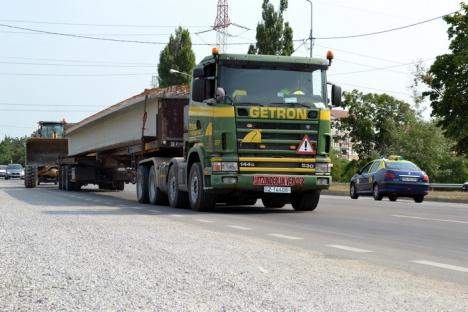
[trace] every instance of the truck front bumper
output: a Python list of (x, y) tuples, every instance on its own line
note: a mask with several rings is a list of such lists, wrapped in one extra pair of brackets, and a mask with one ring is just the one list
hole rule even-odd
[[(223, 174), (214, 174), (209, 176), (211, 185), (205, 189), (210, 190), (224, 190), (247, 191), (264, 193), (264, 186), (282, 186), (291, 187), (291, 192), (302, 192), (320, 189), (328, 189), (331, 182), (331, 176), (327, 175), (322, 175), (318, 176), (314, 175), (288, 175), (244, 174), (232, 174), (227, 173)], [(258, 181), (254, 183), (255, 177), (275, 178), (282, 177), (281, 182), (268, 184), (270, 183), (264, 181), (258, 186)]]

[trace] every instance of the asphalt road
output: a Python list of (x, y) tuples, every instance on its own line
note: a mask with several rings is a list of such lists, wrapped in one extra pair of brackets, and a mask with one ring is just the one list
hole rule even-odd
[(97, 192), (91, 187), (80, 195), (90, 199), (105, 198), (111, 203), (124, 204), (138, 210), (146, 209), (162, 214), (168, 214), (182, 222), (191, 223), (210, 230), (260, 237), (323, 253), (327, 256), (356, 259), (403, 270), (413, 273), (468, 285), (468, 204), (433, 202), (427, 201), (419, 204), (411, 200), (400, 199), (396, 202), (391, 202), (386, 198), (381, 201), (376, 201), (369, 197), (361, 197), (355, 201), (343, 196), (322, 196), (318, 208), (312, 212), (295, 212), (289, 204), (281, 209), (265, 209), (259, 200), (255, 206), (229, 207), (219, 206), (215, 212), (205, 213), (195, 213), (190, 210), (169, 208), (162, 206), (141, 205), (136, 203), (135, 186), (130, 184), (126, 188), (124, 192)]
[(306, 251), (320, 253), (323, 257), (340, 261), (356, 260), (375, 266), (408, 274), (416, 279), (420, 278), (452, 283), (466, 290), (468, 283), (468, 204), (432, 202), (418, 204), (408, 200), (400, 200), (391, 203), (386, 199), (380, 202), (361, 197), (357, 200), (352, 200), (347, 197), (333, 196), (322, 196), (318, 208), (312, 212), (295, 212), (289, 205), (282, 209), (263, 209), (260, 201), (253, 207), (218, 207), (216, 211), (208, 213), (197, 213), (190, 210), (138, 204), (135, 199), (135, 187), (127, 184), (124, 192), (102, 192), (90, 187), (80, 192), (62, 192), (52, 185), (45, 185), (31, 191), (21, 188), (21, 181), (0, 181), (0, 187), (8, 196), (30, 205), (55, 206), (52, 215), (94, 217), (102, 214), (145, 216), (165, 218), (179, 225), (217, 233), (262, 240)]

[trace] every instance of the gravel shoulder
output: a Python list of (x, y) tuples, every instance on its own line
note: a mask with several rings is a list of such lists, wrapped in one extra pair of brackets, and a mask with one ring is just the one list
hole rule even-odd
[(131, 311), (135, 310), (156, 311), (468, 311), (468, 287), (430, 279), (353, 260), (327, 258), (322, 255), (266, 240), (209, 231), (202, 228), (181, 223), (164, 215), (157, 215), (116, 207), (100, 206), (60, 197), (38, 190), (26, 190), (18, 188), (0, 188), (0, 311), (73, 311)]

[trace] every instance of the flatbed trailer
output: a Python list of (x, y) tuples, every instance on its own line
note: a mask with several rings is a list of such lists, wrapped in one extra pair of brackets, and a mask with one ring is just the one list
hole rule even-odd
[[(219, 54), (215, 51), (195, 68), (192, 74), (192, 85), (150, 89), (85, 119), (67, 130), (69, 154), (60, 159), (59, 189), (78, 190), (85, 184), (97, 184), (100, 189), (123, 190), (125, 183), (136, 183), (137, 198), (140, 203), (168, 204), (172, 207), (189, 207), (198, 211), (212, 210), (217, 203), (232, 205), (250, 205), (261, 199), (265, 207), (279, 208), (290, 202), (295, 210), (310, 211), (317, 207), (322, 189), (327, 189), (331, 183), (329, 151), (331, 143), (330, 122), (330, 107), (328, 103), (326, 72), (332, 60), (295, 57)], [(334, 106), (341, 105), (341, 88), (332, 85), (331, 101)]]

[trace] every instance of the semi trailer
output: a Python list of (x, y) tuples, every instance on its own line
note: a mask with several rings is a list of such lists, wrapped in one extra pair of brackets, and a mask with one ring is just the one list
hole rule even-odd
[(328, 188), (331, 182), (329, 153), (331, 143), (330, 120), (330, 107), (341, 105), (341, 87), (331, 86), (331, 103), (328, 101), (326, 72), (331, 63), (331, 54), (326, 55), (328, 59), (259, 55), (219, 54), (215, 49), (212, 55), (205, 57), (192, 72), (191, 86), (178, 86), (150, 89), (86, 118), (68, 129), (68, 156), (60, 159), (59, 189), (76, 190), (87, 184), (97, 184), (100, 189), (123, 190), (125, 183), (135, 182), (137, 199), (141, 203), (187, 207), (197, 211), (208, 211), (221, 203), (229, 205), (250, 205), (261, 199), (265, 207), (279, 208), (290, 202), (295, 210), (310, 211), (317, 207), (321, 190)]

